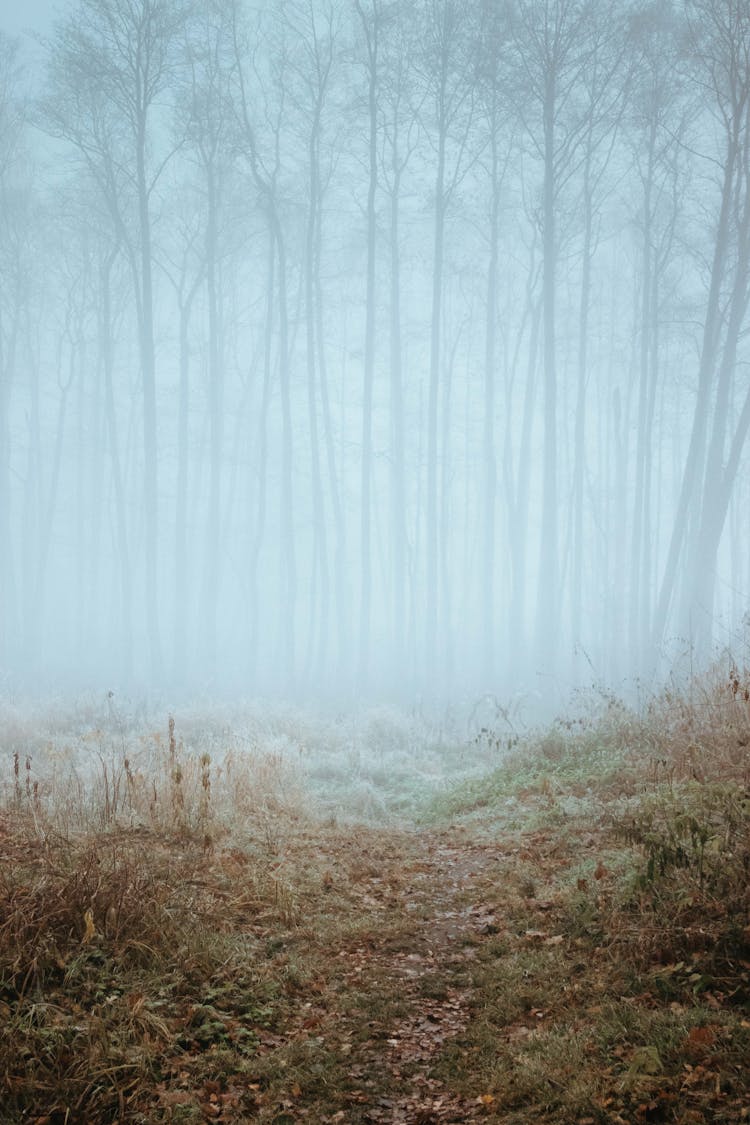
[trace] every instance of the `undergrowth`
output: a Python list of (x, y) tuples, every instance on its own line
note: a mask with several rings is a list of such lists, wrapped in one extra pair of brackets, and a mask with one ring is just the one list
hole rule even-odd
[[(0, 1119), (1, 1125), (274, 1121), (367, 1121), (359, 1076), (383, 1047), (372, 1028), (396, 1018), (404, 1003), (382, 958), (369, 985), (366, 951), (381, 947), (407, 960), (435, 908), (429, 894), (412, 903), (401, 869), (408, 851), (419, 890), (423, 853), (453, 827), (465, 843), (467, 865), (478, 848), (489, 865), (467, 879), (467, 905), (482, 896), (489, 920), (457, 969), (450, 960), (419, 987), (426, 1004), (451, 995), (450, 973), (471, 981), (472, 1021), (436, 1057), (431, 1073), (467, 1099), (482, 1119), (525, 1122), (741, 1121), (750, 1115), (742, 1058), (750, 1046), (750, 676), (733, 668), (730, 674), (664, 693), (640, 712), (601, 695), (544, 732), (521, 735), (488, 726), (461, 740), (455, 726), (430, 732), (385, 712), (363, 724), (316, 725), (280, 715), (233, 729), (219, 716), (136, 725), (114, 711), (49, 723), (42, 733), (19, 721), (4, 728), (5, 776), (0, 779)], [(350, 1050), (365, 1056), (352, 1070)]]

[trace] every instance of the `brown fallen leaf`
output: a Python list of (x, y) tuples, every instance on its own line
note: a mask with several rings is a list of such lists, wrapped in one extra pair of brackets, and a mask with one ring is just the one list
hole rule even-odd
[(715, 1027), (711, 1025), (693, 1027), (690, 1031), (683, 1044), (684, 1048), (694, 1051), (698, 1051), (709, 1048), (715, 1043), (717, 1036), (717, 1032)]
[(81, 943), (85, 945), (90, 943), (96, 935), (96, 930), (94, 922), (93, 913), (92, 909), (90, 908), (85, 911), (84, 916), (85, 932)]

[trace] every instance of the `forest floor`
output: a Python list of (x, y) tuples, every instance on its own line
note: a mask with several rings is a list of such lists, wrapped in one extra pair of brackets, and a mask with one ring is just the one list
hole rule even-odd
[[(618, 709), (593, 723), (562, 725), (515, 748), (484, 776), (433, 788), (412, 818), (368, 824), (265, 799), (263, 816), (220, 823), (205, 756), (181, 764), (171, 728), (160, 797), (157, 781), (123, 765), (121, 788), (110, 772), (96, 799), (107, 823), (74, 829), (53, 819), (19, 758), (0, 819), (0, 1124), (74, 1125), (223, 1122), (408, 1125), (468, 1122), (549, 1123), (736, 1122), (750, 1120), (750, 805), (747, 749), (750, 707), (730, 681), (730, 693), (707, 695), (700, 716), (691, 702), (643, 720)], [(131, 815), (147, 791), (168, 806), (173, 824)]]

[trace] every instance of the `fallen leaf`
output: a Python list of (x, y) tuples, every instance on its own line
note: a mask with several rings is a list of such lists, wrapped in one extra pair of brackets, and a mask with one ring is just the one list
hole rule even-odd
[(85, 932), (82, 940), (82, 944), (87, 945), (96, 935), (96, 930), (93, 916), (93, 912), (90, 908), (85, 911), (83, 918), (85, 926)]
[(662, 1073), (664, 1068), (658, 1050), (655, 1046), (644, 1046), (636, 1049), (633, 1053), (629, 1067), (629, 1074), (632, 1075), (644, 1074), (653, 1076)]
[(711, 1047), (715, 1042), (717, 1035), (716, 1028), (710, 1025), (693, 1027), (690, 1031), (684, 1042), (684, 1046), (691, 1051), (700, 1050)]

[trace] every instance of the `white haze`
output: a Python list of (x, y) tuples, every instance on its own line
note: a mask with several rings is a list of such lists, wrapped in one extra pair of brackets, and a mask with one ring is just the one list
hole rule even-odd
[[(7, 689), (195, 691), (335, 699), (559, 698), (581, 683), (649, 683), (676, 663), (700, 666), (724, 648), (744, 657), (750, 584), (750, 482), (745, 438), (750, 420), (747, 313), (750, 284), (750, 12), (741, 0), (507, 0), (290, 0), (253, 4), (246, 0), (82, 0), (61, 5), (44, 45), (0, 39), (0, 668)], [(4, 20), (9, 33), (39, 18), (40, 8)]]

